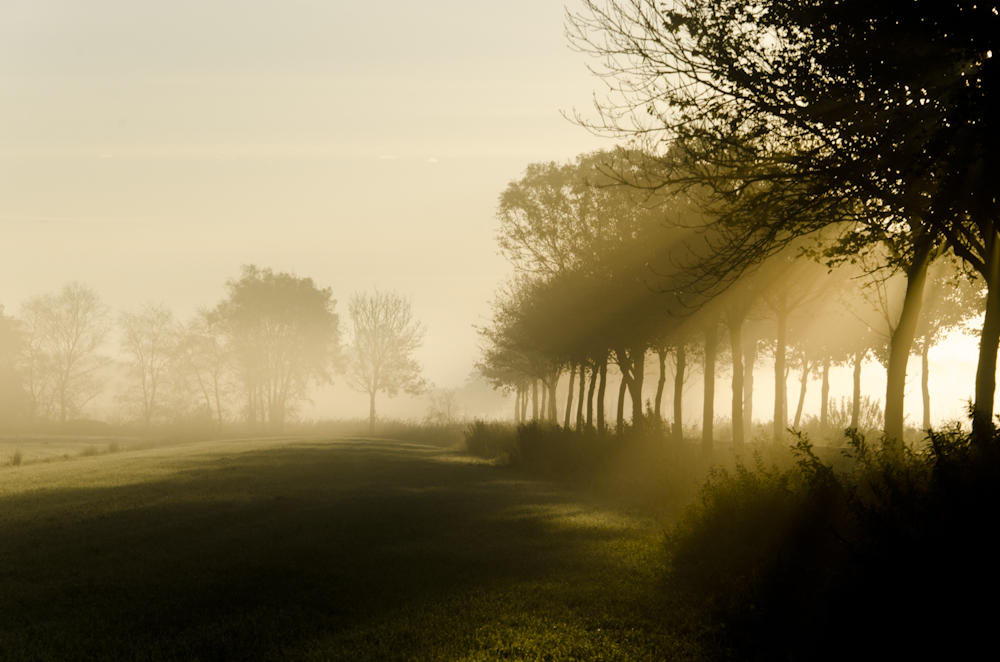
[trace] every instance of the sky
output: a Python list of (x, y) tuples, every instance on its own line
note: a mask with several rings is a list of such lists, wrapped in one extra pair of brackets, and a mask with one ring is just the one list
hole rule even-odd
[[(495, 248), (497, 195), (532, 162), (566, 159), (609, 144), (568, 121), (561, 113), (589, 105), (597, 82), (563, 36), (564, 5), (561, 1), (518, 0), (506, 3), (273, 1), (5, 1), (0, 4), (0, 301), (10, 314), (28, 296), (55, 291), (72, 279), (87, 283), (115, 310), (161, 300), (184, 320), (199, 306), (213, 306), (225, 295), (225, 282), (250, 263), (313, 278), (318, 285), (332, 288), (342, 316), (351, 293), (379, 288), (412, 296), (414, 314), (428, 326), (420, 356), (427, 378), (440, 386), (460, 386), (478, 356), (474, 325), (484, 323), (495, 288), (511, 269)], [(315, 414), (321, 414), (353, 395), (338, 388), (316, 398)], [(417, 415), (410, 404), (385, 402), (386, 411)]]
[[(564, 0), (379, 2), (220, 0), (155, 2), (139, 0), (0, 1), (0, 302), (10, 314), (29, 296), (54, 292), (73, 279), (93, 286), (113, 311), (163, 301), (184, 321), (200, 306), (214, 306), (245, 263), (292, 273), (331, 288), (344, 320), (350, 294), (380, 288), (412, 297), (413, 312), (428, 328), (419, 356), (427, 378), (440, 387), (461, 386), (478, 357), (476, 325), (486, 324), (492, 295), (511, 268), (496, 249), (496, 203), (500, 192), (532, 162), (563, 160), (612, 144), (565, 119), (574, 109), (587, 110), (605, 85), (588, 71), (588, 57), (572, 50), (564, 35)], [(976, 347), (968, 339), (949, 343), (935, 354), (935, 421), (957, 416), (972, 387)], [(342, 381), (318, 391), (303, 413), (307, 417), (367, 415), (367, 396), (351, 393)], [(402, 397), (378, 404), (381, 415), (419, 418), (427, 402)], [(913, 368), (908, 411), (918, 421), (919, 373)], [(871, 366), (866, 393), (884, 389), (884, 376)], [(769, 412), (764, 383), (756, 411)], [(722, 378), (716, 410), (727, 411)]]

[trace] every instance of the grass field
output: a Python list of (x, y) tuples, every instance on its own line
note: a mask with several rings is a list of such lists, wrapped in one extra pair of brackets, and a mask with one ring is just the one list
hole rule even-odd
[[(0, 660), (629, 660), (699, 659), (695, 628), (663, 594), (660, 526), (643, 516), (625, 514), (587, 496), (436, 448), (389, 441), (288, 438), (205, 442), (87, 456), (0, 468)], [(24, 458), (32, 457), (32, 442), (22, 440)], [(74, 443), (49, 439), (49, 445)]]

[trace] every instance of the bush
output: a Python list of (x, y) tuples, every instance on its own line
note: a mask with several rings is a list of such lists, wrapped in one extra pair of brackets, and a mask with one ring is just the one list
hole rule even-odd
[(960, 427), (932, 434), (926, 448), (891, 456), (867, 444), (863, 435), (853, 431), (848, 440), (854, 469), (839, 476), (816, 456), (804, 436), (797, 442), (798, 466), (783, 470), (757, 463), (752, 470), (739, 463), (733, 471), (713, 470), (696, 503), (688, 508), (668, 539), (669, 591), (683, 590), (703, 604), (721, 626), (727, 646), (741, 659), (835, 659), (883, 656), (958, 657), (989, 644), (991, 611), (979, 605), (999, 587), (992, 556), (992, 517), (1000, 503), (998, 441), (976, 449)]
[(475, 419), (463, 432), (466, 449), (470, 454), (488, 459), (499, 459), (507, 463), (515, 463), (518, 458), (518, 452), (515, 425), (500, 421), (489, 421), (481, 419)]

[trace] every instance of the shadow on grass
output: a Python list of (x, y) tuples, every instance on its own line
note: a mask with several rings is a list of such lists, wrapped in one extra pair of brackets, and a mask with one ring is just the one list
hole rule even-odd
[[(487, 466), (451, 461), (441, 449), (387, 442), (294, 440), (282, 447), (241, 452), (237, 443), (220, 452), (152, 459), (176, 464), (171, 478), (114, 487), (68, 487), (7, 495), (0, 542), (0, 659), (269, 659), (490, 658), (512, 642), (508, 627), (550, 632), (556, 626), (573, 629), (563, 657), (613, 652), (632, 645), (659, 655), (644, 642), (622, 642), (614, 631), (635, 628), (641, 604), (616, 605), (616, 591), (641, 602), (653, 571), (656, 537), (643, 527), (578, 500), (566, 491)], [(523, 645), (552, 648), (539, 633)]]

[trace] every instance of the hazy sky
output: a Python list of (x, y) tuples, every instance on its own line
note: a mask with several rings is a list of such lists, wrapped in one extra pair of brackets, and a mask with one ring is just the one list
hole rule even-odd
[(351, 292), (376, 286), (412, 295), (415, 312), (429, 327), (422, 355), (428, 378), (441, 385), (458, 385), (471, 369), (476, 353), (475, 325), (488, 313), (487, 302), (509, 266), (496, 252), (494, 210), (499, 192), (532, 161), (562, 160), (606, 144), (564, 119), (559, 111), (587, 106), (599, 81), (588, 74), (585, 57), (570, 50), (563, 35), (563, 0), (380, 2), (213, 0), (159, 2), (94, 0), (5, 2), (0, 13), (0, 302), (12, 313), (27, 296), (53, 291), (74, 278), (94, 286), (113, 309), (164, 300), (183, 320), (198, 306), (215, 304), (244, 262), (295, 273), (332, 288), (343, 314)]
[[(349, 294), (377, 286), (413, 296), (414, 312), (429, 328), (421, 355), (427, 377), (442, 387), (460, 385), (478, 355), (473, 324), (483, 323), (495, 288), (510, 269), (494, 246), (496, 196), (532, 162), (565, 159), (608, 144), (562, 118), (561, 112), (587, 108), (602, 83), (587, 72), (587, 57), (570, 50), (563, 33), (564, 0), (513, 0), (497, 3), (431, 0), (425, 2), (235, 1), (0, 0), (0, 301), (11, 313), (30, 295), (55, 291), (71, 279), (93, 285), (113, 310), (163, 300), (182, 319), (224, 297), (224, 283), (248, 263), (309, 277), (332, 290), (344, 318)], [(935, 371), (935, 419), (957, 414), (962, 399), (971, 393), (976, 348), (968, 342), (938, 350)], [(348, 393), (342, 383), (319, 394), (306, 415), (366, 415), (366, 398)], [(402, 416), (421, 415), (425, 404), (401, 399), (380, 402), (380, 413)], [(919, 360), (913, 359), (907, 409), (919, 421)], [(873, 366), (864, 391), (883, 398), (884, 374)], [(768, 412), (765, 373), (756, 411)], [(725, 377), (720, 377), (718, 411), (725, 411)]]

